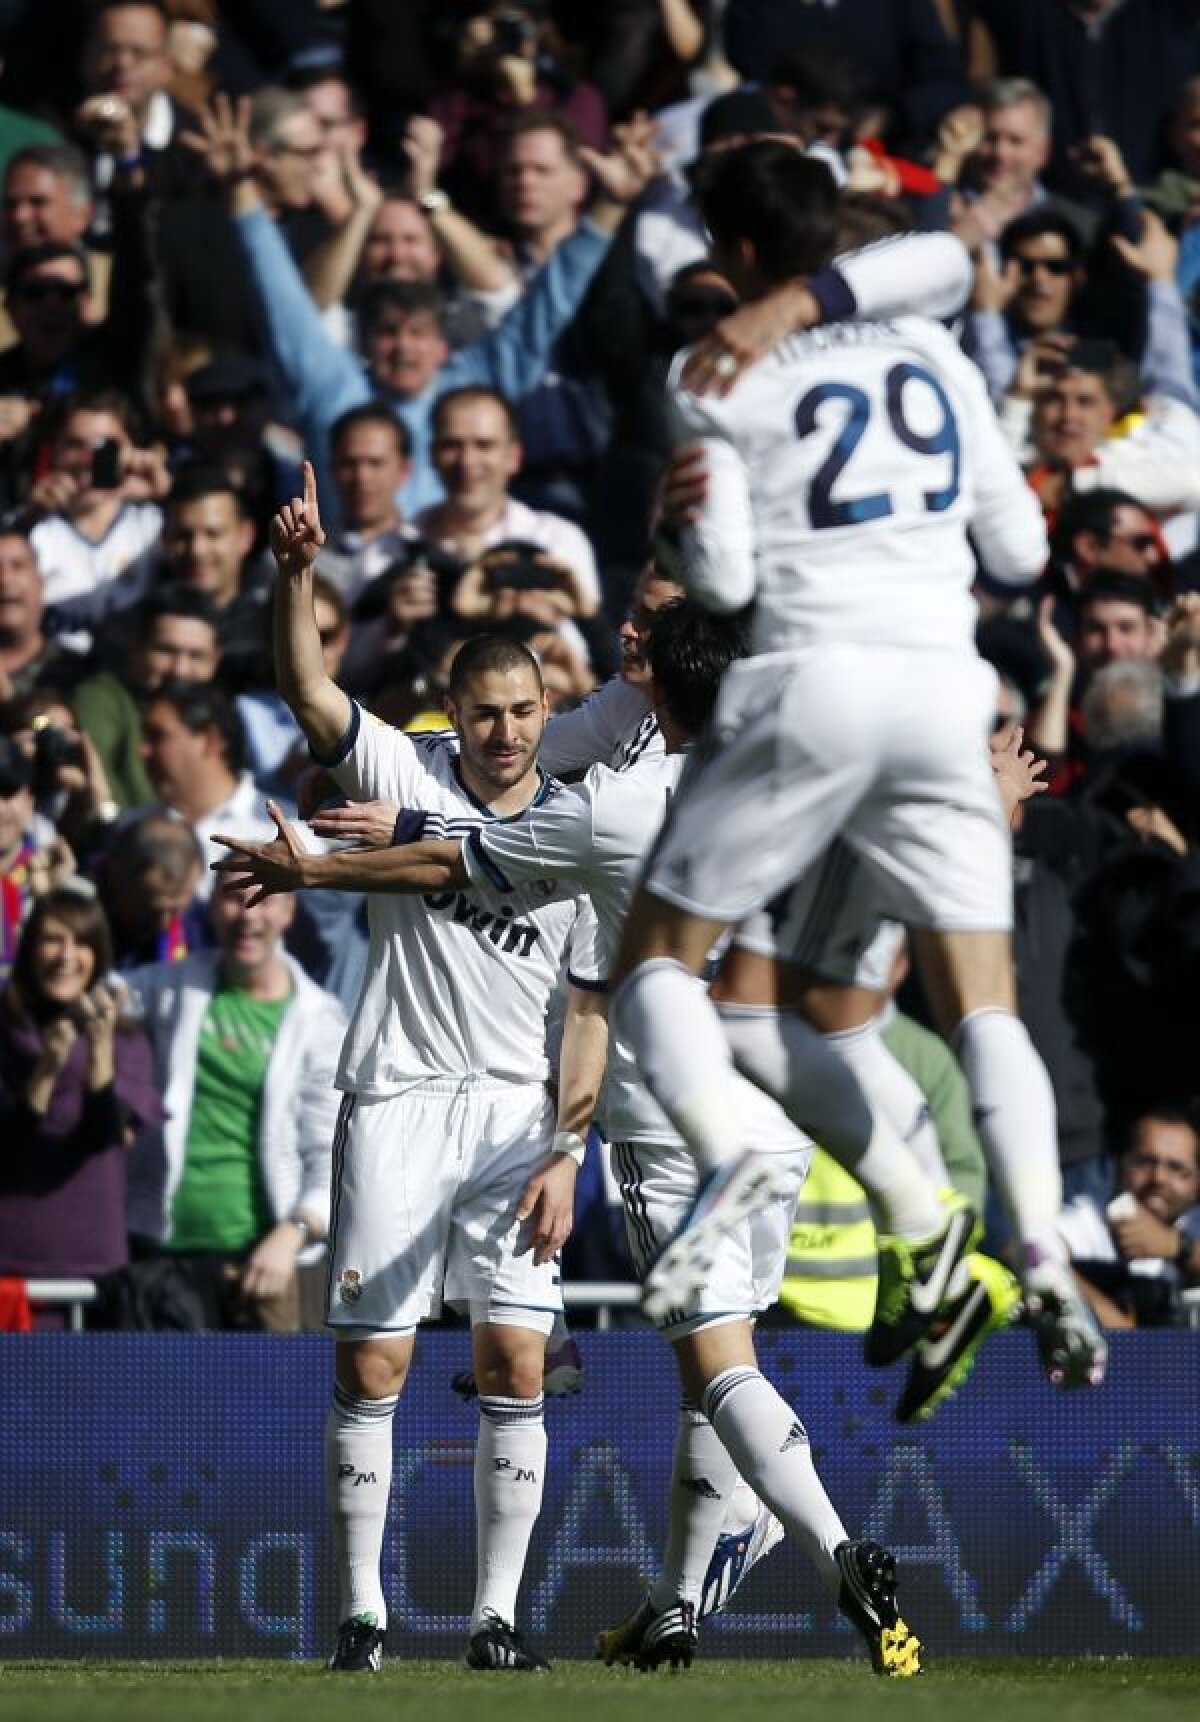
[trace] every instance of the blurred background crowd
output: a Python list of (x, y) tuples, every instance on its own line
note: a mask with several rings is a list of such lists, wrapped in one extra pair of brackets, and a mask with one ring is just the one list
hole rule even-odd
[[(267, 794), (294, 805), (307, 761), (272, 679), (269, 520), (313, 457), (330, 539), (319, 564), (318, 621), (329, 672), (388, 722), (434, 725), (452, 653), (472, 632), (502, 628), (535, 647), (557, 710), (621, 671), (623, 617), (629, 669), (668, 438), (662, 386), (671, 357), (735, 310), (733, 289), (709, 266), (688, 178), (704, 151), (769, 131), (820, 155), (844, 189), (847, 245), (909, 230), (951, 230), (974, 259), (974, 290), (956, 325), (1047, 514), (1054, 554), (1037, 589), (1018, 598), (978, 569), (979, 645), (1000, 673), (999, 711), (1049, 763), (1051, 792), (1026, 803), (1015, 835), (1020, 1006), (1056, 1087), (1067, 1200), (1062, 1227), (1116, 1325), (1176, 1320), (1200, 1233), (1200, 866), (1200, 5), (1194, 0), (604, 0), (0, 0), (0, 1256), (0, 1325), (56, 1320), (24, 1295), (28, 1279), (84, 1275), (99, 1281), (101, 1324), (293, 1328), (312, 1319), (296, 1271), (321, 1251), (287, 1216), (326, 1206), (336, 1047), (365, 959), (361, 902), (318, 894), (250, 909), (210, 885), (211, 833), (262, 831)], [(853, 1198), (820, 1161), (784, 1293), (790, 1319), (854, 1326), (821, 1252), (862, 1255)], [(906, 985), (893, 1026), (966, 1187), (982, 1199), (983, 1167), (959, 1076)], [(595, 1156), (568, 1274), (629, 1278), (601, 1157)]]

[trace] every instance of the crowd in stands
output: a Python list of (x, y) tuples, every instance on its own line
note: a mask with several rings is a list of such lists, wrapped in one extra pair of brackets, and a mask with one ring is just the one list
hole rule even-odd
[[(1054, 1083), (1067, 1199), (1063, 1234), (1113, 1325), (1178, 1320), (1177, 1291), (1200, 1282), (1200, 9), (1182, 0), (141, 0), (0, 0), (0, 1278), (95, 1277), (98, 1323), (291, 1329), (312, 1322), (295, 1269), (317, 1259), (326, 1227), (336, 1051), (366, 960), (362, 902), (325, 892), (248, 907), (212, 882), (213, 832), (269, 833), (266, 797), (296, 807), (310, 761), (272, 678), (269, 519), (313, 459), (330, 538), (318, 565), (317, 620), (328, 672), (387, 722), (434, 726), (454, 650), (480, 630), (506, 630), (539, 653), (554, 709), (568, 709), (620, 668), (618, 631), (651, 548), (669, 436), (662, 389), (672, 355), (730, 317), (736, 295), (708, 261), (688, 181), (703, 153), (770, 131), (820, 156), (843, 188), (848, 246), (909, 230), (953, 232), (973, 259), (973, 290), (954, 322), (1048, 517), (1053, 555), (1037, 588), (1018, 594), (978, 569), (979, 647), (1000, 673), (997, 724), (1014, 719), (1047, 765), (1051, 790), (1024, 803), (1017, 824), (1016, 949), (1022, 1013)], [(983, 1166), (951, 1054), (910, 1019), (923, 1011), (910, 981), (900, 989), (894, 1046), (927, 1091), (954, 1176), (982, 1201)], [(832, 1247), (861, 1281), (873, 1250), (857, 1193), (815, 1183), (783, 1296), (789, 1319), (855, 1326), (808, 1300), (804, 1252)], [(597, 1155), (566, 1271), (627, 1278)], [(840, 1202), (845, 1230), (823, 1243), (820, 1218)]]

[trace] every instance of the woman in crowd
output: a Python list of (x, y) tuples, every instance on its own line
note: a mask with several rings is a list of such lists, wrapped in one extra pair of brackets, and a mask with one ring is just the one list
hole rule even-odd
[(95, 1276), (126, 1263), (126, 1158), (140, 1127), (162, 1120), (149, 1043), (141, 1030), (121, 1022), (119, 991), (109, 980), (112, 963), (110, 934), (103, 910), (92, 895), (70, 887), (51, 890), (37, 900), (22, 931), (10, 982), (0, 995), (0, 1274), (26, 1277)]

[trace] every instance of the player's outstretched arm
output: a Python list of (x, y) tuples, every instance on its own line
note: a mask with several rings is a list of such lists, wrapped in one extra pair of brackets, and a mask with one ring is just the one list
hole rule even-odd
[(279, 572), (275, 590), (274, 615), (275, 662), (277, 685), (317, 756), (332, 755), (346, 733), (351, 720), (351, 702), (326, 672), (313, 603), (313, 568), (325, 538), (320, 519), (315, 477), (311, 462), (304, 461), (303, 497), (294, 498), (279, 509), (271, 521), (270, 544)]
[(267, 802), (279, 836), (267, 843), (253, 843), (234, 836), (216, 835), (214, 839), (230, 852), (212, 867), (243, 892), (251, 906), (269, 896), (306, 889), (418, 893), (447, 889), (468, 882), (461, 860), (461, 843), (454, 841), (430, 841), (370, 850), (348, 850), (326, 854), (307, 853), (297, 832), (275, 803)]

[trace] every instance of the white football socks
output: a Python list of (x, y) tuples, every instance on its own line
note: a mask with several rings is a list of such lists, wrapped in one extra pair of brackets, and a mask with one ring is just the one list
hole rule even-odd
[(517, 1600), (530, 1538), (542, 1504), (547, 1450), (542, 1394), (533, 1399), (480, 1395), (480, 1417), (474, 1472), (477, 1531), (477, 1574), (470, 1630), (473, 1634), (481, 1625), (485, 1611), (492, 1611), (510, 1626), (514, 1625)]
[[(676, 961), (663, 959), (643, 963), (626, 978), (612, 999), (612, 1031), (633, 1049), (647, 1086), (679, 1132), (704, 1174), (737, 1157), (745, 1149), (759, 1145), (750, 1136), (770, 1133), (777, 1149), (790, 1139), (786, 1118), (736, 1072), (720, 1019), (703, 983)], [(764, 1105), (777, 1122), (776, 1130), (763, 1131)]]
[(830, 1153), (850, 1163), (866, 1150), (873, 1128), (870, 1108), (854, 1075), (814, 1028), (796, 1012), (722, 1002), (718, 1005), (719, 1017), (738, 1070), (782, 1105), (794, 1122)]
[(336, 1383), (325, 1427), (324, 1454), (327, 1499), (332, 1521), (339, 1596), (339, 1623), (363, 1613), (373, 1614), (380, 1629), (386, 1628), (387, 1608), (381, 1584), (381, 1557), (391, 1484), (393, 1420), (399, 1396), (376, 1399), (358, 1398)]
[(926, 1098), (914, 1078), (890, 1050), (883, 1037), (884, 1019), (877, 1017), (857, 1029), (832, 1033), (825, 1037), (831, 1049), (851, 1069), (875, 1116), (886, 1120), (916, 1160), (935, 1188), (944, 1188), (949, 1182), (935, 1125), (932, 1120)]
[(738, 1476), (734, 1462), (706, 1417), (685, 1402), (681, 1410), (675, 1446), (671, 1484), (669, 1529), (660, 1577), (649, 1592), (651, 1604), (658, 1610), (667, 1610), (680, 1598), (699, 1607), (704, 1582)]
[(937, 1189), (896, 1130), (887, 1111), (872, 1112), (854, 1056), (848, 1055), (845, 1043), (873, 1039), (887, 1059), (891, 1058), (870, 1029), (823, 1038), (797, 1013), (722, 1005), (721, 1017), (739, 1068), (784, 1107), (795, 1124), (810, 1133), (865, 1189), (880, 1229), (909, 1239), (923, 1240), (941, 1231), (946, 1218), (937, 1198)]
[(968, 1014), (958, 1028), (954, 1043), (971, 1093), (976, 1127), (983, 1143), (990, 1172), (1023, 1251), (1026, 1267), (1047, 1259), (1065, 1261), (1068, 1254), (1055, 1226), (1063, 1198), (1055, 1101), (1049, 1078), (1023, 1023), (1006, 1009), (990, 1008)]
[(758, 1369), (742, 1364), (723, 1371), (706, 1386), (700, 1405), (747, 1483), (770, 1508), (808, 1556), (832, 1596), (837, 1597), (842, 1577), (833, 1552), (848, 1535), (815, 1470), (806, 1430), (794, 1411)]

